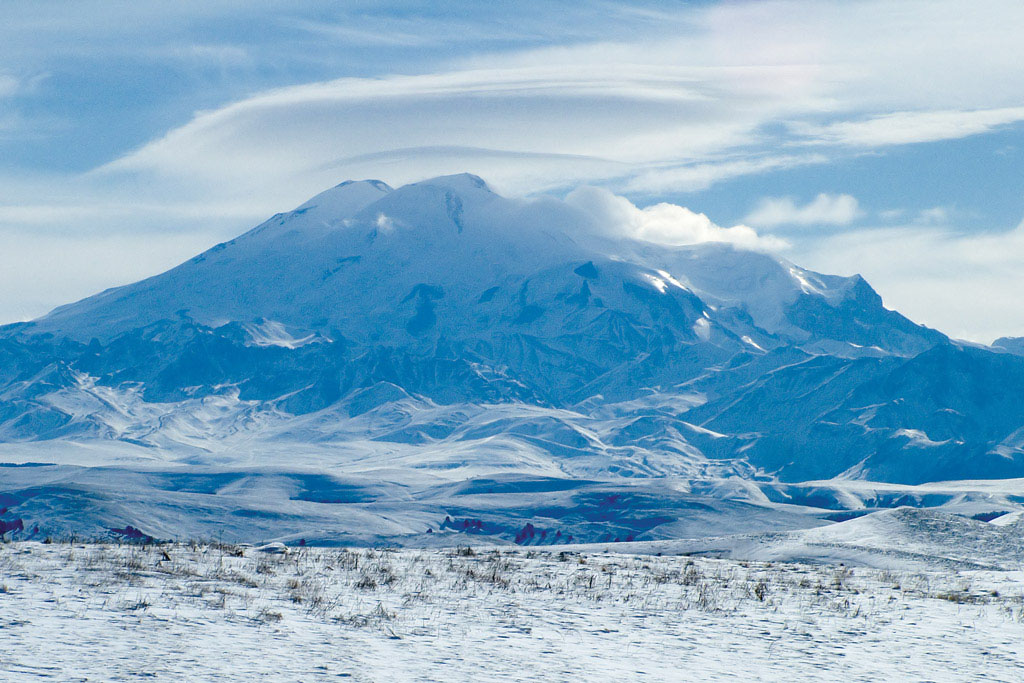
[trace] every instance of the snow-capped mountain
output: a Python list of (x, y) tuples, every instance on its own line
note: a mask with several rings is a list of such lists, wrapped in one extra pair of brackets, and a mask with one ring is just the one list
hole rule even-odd
[(610, 232), (579, 199), (508, 199), (474, 176), (458, 174), (392, 189), (380, 181), (346, 182), (165, 273), (58, 308), (39, 320), (0, 328), (0, 445), (6, 461), (108, 464), (147, 460), (204, 466), (330, 467), (358, 473), (413, 471), (450, 482), (499, 475), (609, 481), (670, 476), (687, 481), (735, 476), (752, 481), (846, 478), (907, 483), (954, 479), (1024, 476), (1024, 357), (963, 346), (888, 309), (864, 279), (817, 274), (773, 255), (713, 242), (673, 248)]
[[(884, 309), (877, 296), (860, 278), (841, 278), (813, 273), (777, 258), (716, 243), (673, 248), (602, 234), (593, 217), (571, 204), (554, 200), (521, 201), (502, 198), (476, 176), (462, 175), (435, 179), (393, 190), (378, 181), (347, 182), (159, 276), (60, 308), (26, 327), (26, 331), (104, 342), (149, 325), (183, 320), (214, 328), (238, 322), (252, 344), (285, 346), (343, 335), (349, 344), (421, 350), (443, 341), (475, 345), (483, 338), (532, 337), (548, 341), (582, 333), (592, 325), (613, 325), (609, 317), (648, 337), (648, 328), (685, 342), (706, 343), (728, 349), (759, 349), (798, 344), (847, 346), (842, 355), (863, 355), (857, 348), (877, 346), (880, 352), (914, 355), (942, 338)], [(587, 334), (587, 338), (604, 340), (606, 334)]]

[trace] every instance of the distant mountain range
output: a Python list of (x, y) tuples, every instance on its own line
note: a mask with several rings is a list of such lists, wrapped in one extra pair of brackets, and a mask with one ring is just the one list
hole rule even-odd
[(446, 482), (505, 476), (608, 483), (645, 480), (783, 482), (834, 479), (916, 484), (928, 481), (1024, 477), (1024, 344), (1007, 338), (988, 348), (959, 343), (890, 311), (864, 279), (815, 274), (774, 255), (712, 242), (676, 248), (607, 233), (577, 201), (505, 199), (473, 175), (455, 175), (393, 189), (378, 181), (346, 182), (160, 275), (61, 307), (38, 320), (0, 327), (0, 458), (8, 462), (41, 461), (67, 466), (148, 462), (200, 467), (314, 467), (374, 478), (373, 472), (406, 472)]

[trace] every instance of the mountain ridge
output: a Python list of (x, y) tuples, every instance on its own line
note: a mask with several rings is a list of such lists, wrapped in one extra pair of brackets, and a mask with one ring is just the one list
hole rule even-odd
[[(0, 458), (23, 463), (46, 447), (102, 462), (163, 462), (191, 466), (324, 467), (365, 477), (428, 477), (461, 482), (497, 474), (650, 485), (664, 497), (663, 477), (687, 481), (730, 478), (753, 482), (862, 479), (900, 483), (1024, 476), (1023, 357), (961, 345), (888, 309), (864, 278), (817, 274), (777, 256), (717, 242), (666, 247), (601, 223), (584, 199), (506, 199), (476, 176), (460, 174), (392, 188), (377, 180), (345, 182), (161, 274), (58, 308), (36, 321), (0, 327)], [(761, 506), (763, 496), (745, 488), (745, 502)]]

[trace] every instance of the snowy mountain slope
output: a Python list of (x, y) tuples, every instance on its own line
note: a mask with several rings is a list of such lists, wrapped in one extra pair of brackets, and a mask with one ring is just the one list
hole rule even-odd
[[(459, 174), (393, 189), (378, 181), (346, 182), (164, 273), (57, 309), (39, 320), (0, 328), (0, 460), (133, 467), (160, 462), (176, 467), (334, 468), (356, 477), (401, 471), (403, 481), (460, 482), (495, 475), (640, 484), (661, 501), (660, 476), (687, 481), (798, 481), (839, 477), (910, 483), (954, 479), (1024, 476), (1024, 357), (960, 345), (889, 310), (864, 280), (813, 273), (776, 256), (712, 242), (672, 248), (617, 234), (578, 200), (503, 198), (475, 176)], [(783, 520), (786, 505), (749, 491), (735, 500), (760, 505)], [(675, 514), (667, 514), (646, 535), (682, 533)], [(426, 506), (427, 487), (404, 498), (391, 488), (395, 505)]]
[(1024, 355), (1024, 337), (1002, 337), (995, 340), (992, 344), (992, 348), (998, 350), (1018, 355)]
[(342, 337), (350, 343), (422, 348), (447, 340), (452, 343), (515, 336), (568, 340), (588, 329), (671, 332), (679, 342), (701, 341), (731, 349), (752, 347), (739, 341), (750, 332), (770, 347), (784, 343), (831, 340), (860, 345), (878, 344), (886, 351), (908, 355), (941, 340), (941, 335), (912, 324), (882, 307), (879, 299), (860, 278), (839, 278), (808, 272), (778, 258), (714, 243), (671, 248), (603, 235), (590, 215), (565, 202), (508, 200), (497, 195), (474, 176), (452, 176), (407, 186), (395, 191), (372, 181), (344, 184), (161, 275), (60, 308), (23, 328), (29, 334), (52, 333), (86, 342), (95, 336), (101, 342), (163, 321), (186, 320), (214, 329), (231, 322), (272, 321), (298, 336), (311, 332)]
[(560, 542), (596, 542), (789, 529), (820, 525), (827, 522), (801, 510), (693, 494), (667, 480), (601, 481), (507, 474), (457, 478), (452, 472), (416, 473), (395, 467), (348, 472), (327, 467), (218, 467), (136, 463), (129, 466), (89, 467), (54, 465), (0, 467), (6, 490), (0, 495), (5, 521), (23, 520), (22, 538), (66, 537), (75, 534), (89, 538), (110, 537), (112, 531), (129, 525), (157, 538), (219, 539), (230, 542), (282, 541), (366, 545), (383, 543), (405, 545), (483, 543), (545, 545)]
[(698, 539), (639, 542), (601, 546), (586, 546), (589, 550), (610, 549), (620, 552), (701, 555), (751, 561), (816, 563), (904, 570), (912, 568), (920, 570), (1019, 570), (1024, 544), (1019, 521), (1001, 525), (976, 520), (939, 510), (925, 510), (902, 507), (877, 512), (834, 524), (778, 532), (733, 534)]

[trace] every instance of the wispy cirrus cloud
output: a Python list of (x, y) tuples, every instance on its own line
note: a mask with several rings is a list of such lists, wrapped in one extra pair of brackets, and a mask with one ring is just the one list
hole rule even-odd
[(774, 171), (791, 169), (812, 165), (827, 163), (830, 159), (827, 155), (819, 153), (800, 154), (768, 154), (761, 156), (752, 155), (745, 158), (727, 158), (679, 165), (675, 164), (654, 165), (635, 171), (623, 184), (624, 191), (635, 194), (648, 195), (669, 192), (692, 192), (706, 189), (722, 181)]
[(5, 97), (13, 94), (18, 90), (19, 80), (8, 74), (0, 73), (0, 97)]
[(758, 227), (831, 225), (836, 226), (850, 225), (861, 213), (858, 200), (853, 196), (846, 194), (834, 194), (820, 193), (811, 201), (803, 205), (798, 205), (792, 197), (764, 197), (753, 210), (745, 217), (744, 221)]
[(39, 316), (60, 304), (70, 302), (112, 286), (128, 284), (173, 266), (216, 243), (208, 231), (136, 232), (124, 231), (106, 234), (63, 232), (58, 233), (6, 226), (0, 218), (0, 244), (16, 246), (0, 250), (0, 319), (6, 323), (31, 319)]
[[(981, 134), (1024, 119), (1024, 108), (1009, 105), (1024, 96), (1017, 74), (1024, 50), (1011, 27), (1024, 20), (1024, 7), (1008, 0), (984, 0), (967, 14), (958, 0), (842, 3), (794, 0), (732, 3), (658, 12), (663, 30), (653, 22), (643, 40), (578, 41), (571, 44), (459, 57), (428, 73), (339, 79), (271, 90), (208, 112), (104, 166), (102, 172), (152, 174), (158, 178), (216, 182), (229, 189), (266, 190), (290, 202), (336, 179), (320, 170), (350, 175), (380, 175), (395, 183), (469, 168), (514, 191), (525, 192), (581, 182), (605, 182), (636, 195), (698, 191), (723, 180), (830, 161), (856, 151)], [(364, 26), (305, 21), (306, 30), (363, 41)], [(395, 36), (401, 43), (416, 43), (415, 22), (403, 19)]]
[(1007, 107), (1003, 108), (975, 110), (904, 111), (875, 116), (862, 120), (844, 121), (823, 125), (794, 126), (794, 130), (802, 136), (804, 144), (836, 144), (854, 147), (878, 148), (888, 146), (957, 139), (990, 132), (1000, 127), (1024, 121), (1024, 107)]

